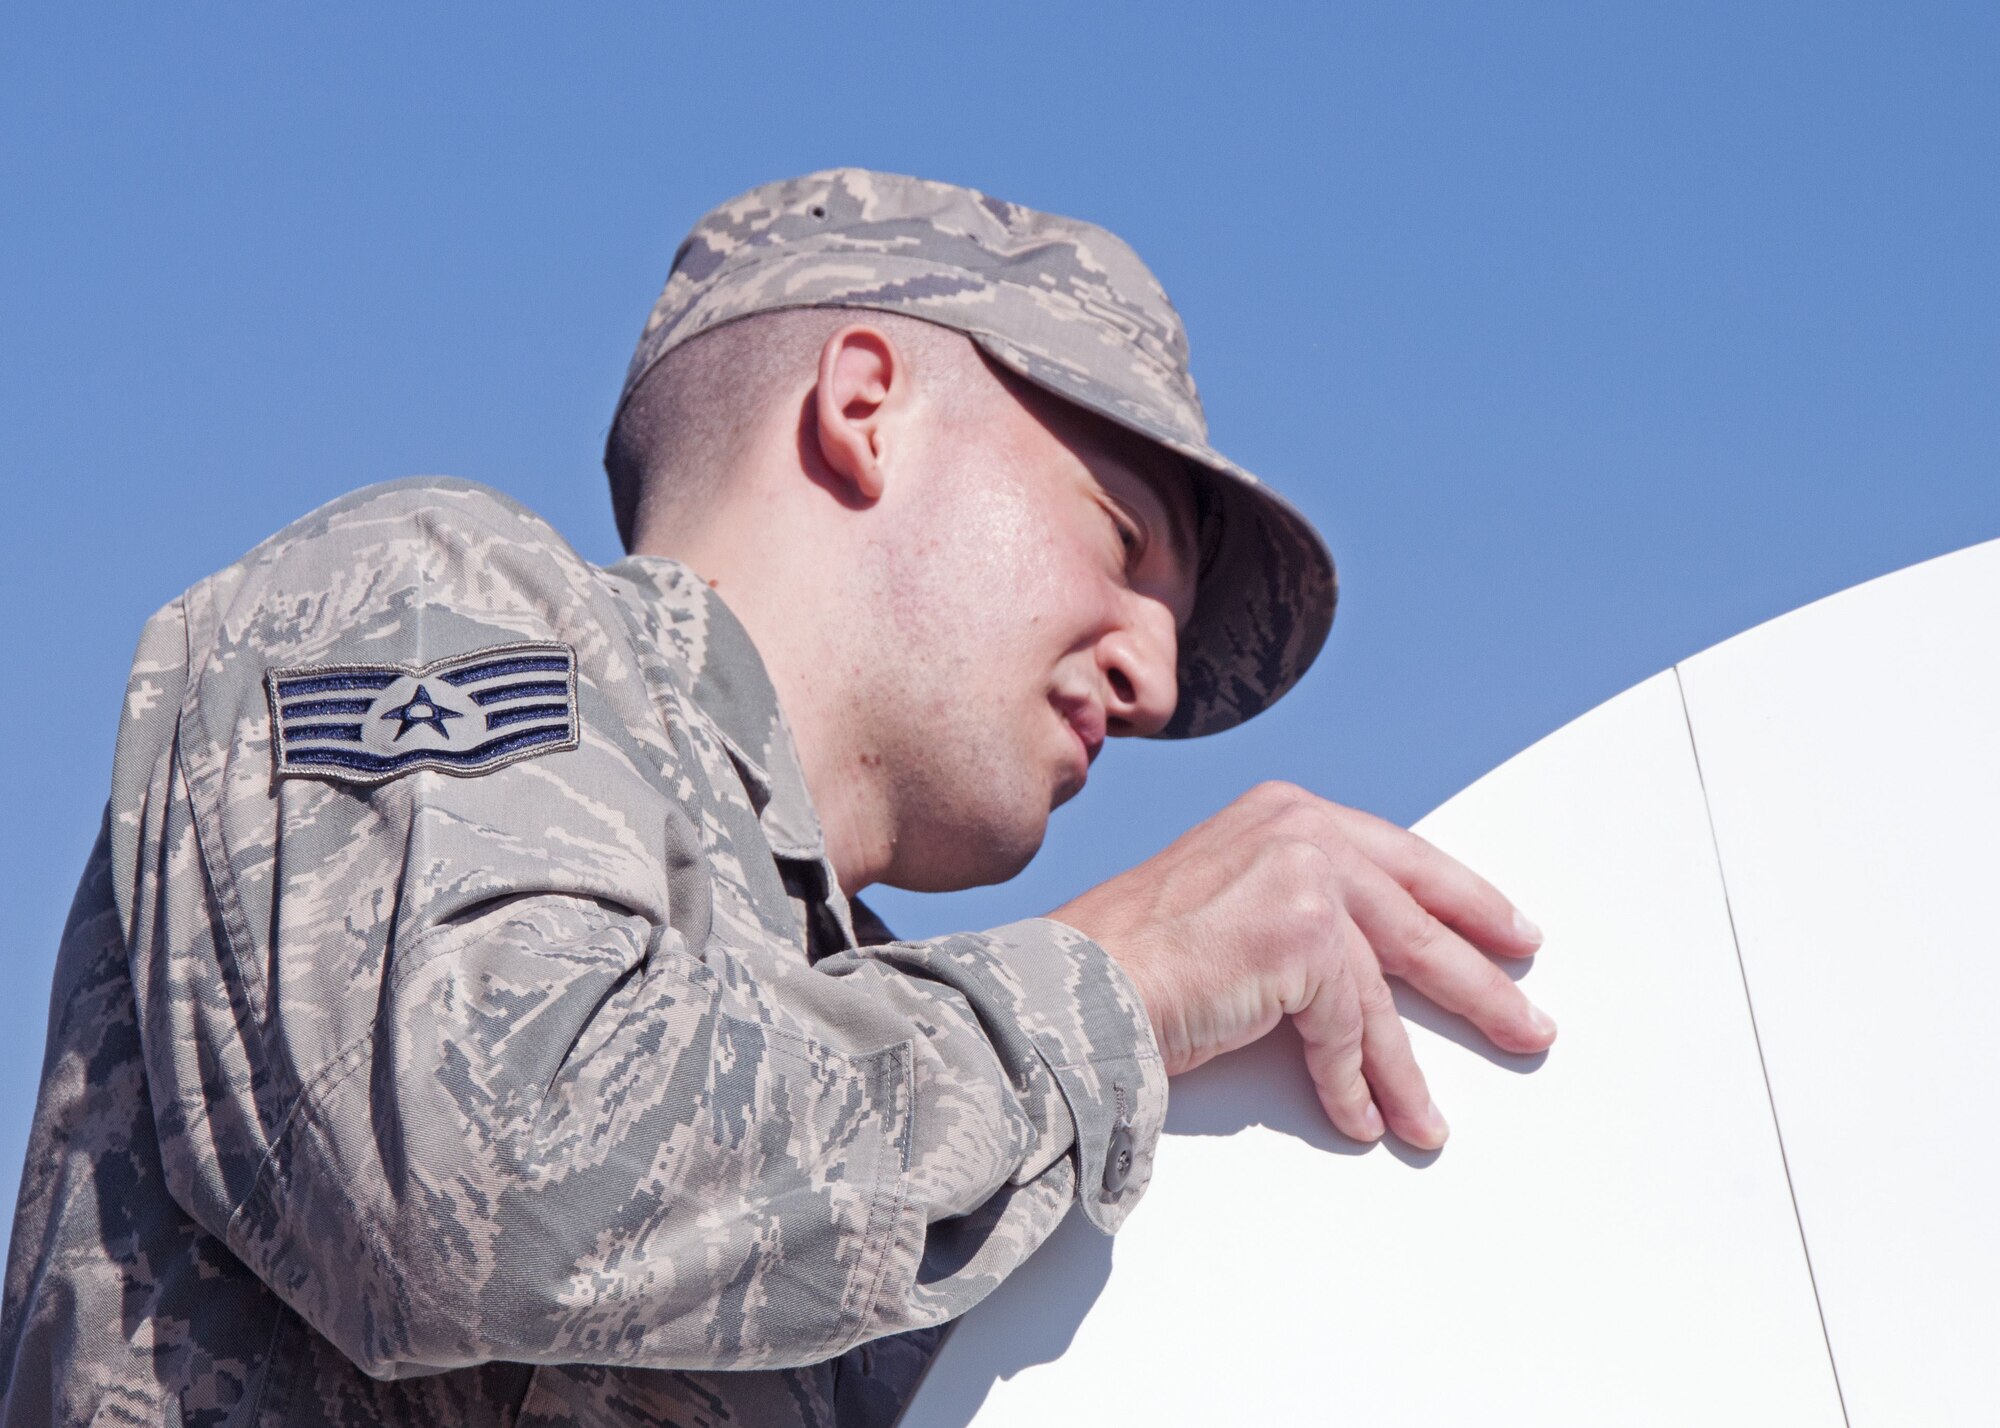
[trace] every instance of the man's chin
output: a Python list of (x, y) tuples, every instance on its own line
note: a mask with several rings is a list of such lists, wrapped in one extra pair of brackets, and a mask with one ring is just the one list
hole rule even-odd
[(1007, 882), (1026, 868), (1039, 850), (1047, 833), (1047, 816), (1042, 815), (1029, 827), (953, 829), (922, 839), (921, 856), (906, 867), (895, 867), (880, 881), (912, 892), (952, 892)]

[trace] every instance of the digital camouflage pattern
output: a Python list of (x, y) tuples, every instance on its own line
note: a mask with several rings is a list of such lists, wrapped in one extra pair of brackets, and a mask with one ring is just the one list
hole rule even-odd
[(810, 305), (891, 311), (961, 330), (1010, 371), (1169, 448), (1187, 460), (1202, 495), (1205, 552), (1194, 617), (1180, 639), (1180, 703), (1161, 737), (1189, 737), (1233, 727), (1275, 701), (1303, 675), (1326, 640), (1337, 597), (1333, 562), (1320, 535), (1290, 504), (1210, 446), (1181, 320), (1158, 281), (1128, 245), (1102, 227), (1012, 204), (959, 186), (858, 169), (836, 169), (758, 187), (706, 214), (683, 241), (627, 371), (627, 397), (666, 352), (709, 329), (758, 312)]
[[(47, 1057), (7, 1268), (0, 1365), (6, 1425), (740, 1425), (786, 1428), (883, 1421), (923, 1364), (942, 1323), (973, 1305), (1045, 1238), (1074, 1202), (1109, 1232), (1143, 1193), (1166, 1104), (1166, 1082), (1136, 991), (1098, 946), (1044, 919), (928, 941), (856, 945), (857, 917), (836, 886), (787, 728), (750, 640), (714, 592), (676, 562), (643, 557), (596, 569), (529, 511), (466, 482), (418, 482), (367, 489), (311, 514), (162, 610), (146, 628), (130, 678), (105, 828), (79, 889), (56, 969)], [(469, 777), (419, 766), (370, 785), (275, 769), (267, 672), (324, 666), (429, 670), (474, 650), (518, 645), (573, 650), (579, 738)], [(1105, 1176), (1112, 1143), (1133, 1147), (1130, 1177)]]

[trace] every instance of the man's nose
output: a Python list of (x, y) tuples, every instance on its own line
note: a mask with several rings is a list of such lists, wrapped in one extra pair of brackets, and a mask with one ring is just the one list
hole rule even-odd
[(1147, 736), (1158, 733), (1169, 722), (1177, 702), (1177, 640), (1174, 616), (1161, 602), (1143, 599), (1128, 618), (1100, 640), (1097, 649), (1098, 664), (1106, 685), (1106, 733), (1112, 736)]

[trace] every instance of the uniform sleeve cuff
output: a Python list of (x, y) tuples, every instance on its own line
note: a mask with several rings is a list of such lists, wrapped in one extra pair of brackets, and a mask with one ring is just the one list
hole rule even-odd
[(1167, 1079), (1143, 1003), (1131, 979), (1100, 945), (1067, 924), (1039, 917), (996, 929), (989, 934), (1007, 945), (1009, 967), (1031, 985), (1064, 986), (1066, 997), (1038, 1001), (1022, 1026), (1060, 1087), (1074, 1122), (1077, 1197), (1090, 1221), (1106, 1234), (1116, 1231), (1144, 1193), (1149, 1181), (1168, 1101)]

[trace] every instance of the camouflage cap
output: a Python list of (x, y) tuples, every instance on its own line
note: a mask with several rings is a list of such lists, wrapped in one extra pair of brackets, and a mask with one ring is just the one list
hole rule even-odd
[(1327, 638), (1336, 600), (1335, 566), (1321, 537), (1296, 509), (1209, 445), (1203, 408), (1189, 372), (1186, 332), (1161, 285), (1128, 245), (1102, 227), (1004, 202), (963, 187), (859, 169), (836, 169), (760, 186), (704, 215), (682, 244), (630, 364), (620, 405), (665, 353), (702, 332), (753, 313), (793, 307), (852, 307), (904, 314), (962, 331), (1002, 367), (1181, 456), (1194, 476), (1205, 552), (1193, 616), (1179, 644), (1180, 704), (1161, 737), (1189, 737), (1233, 727), (1273, 702), (1301, 678)]

